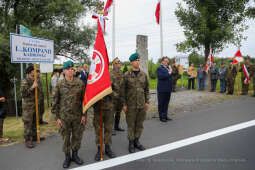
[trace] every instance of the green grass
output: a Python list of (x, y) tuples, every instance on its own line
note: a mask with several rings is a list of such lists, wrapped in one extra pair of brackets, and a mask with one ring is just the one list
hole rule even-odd
[[(7, 117), (4, 121), (3, 136), (4, 138), (8, 138), (12, 143), (25, 141), (24, 140), (23, 136), (24, 132), (24, 128), (22, 119), (20, 116), (17, 121), (16, 118), (17, 117)], [(47, 136), (54, 132), (57, 132), (58, 129), (55, 122), (54, 115), (51, 114), (50, 108), (46, 108), (45, 111), (44, 116), (44, 120), (48, 122), (49, 124), (41, 126), (40, 127), (40, 135), (43, 136)]]

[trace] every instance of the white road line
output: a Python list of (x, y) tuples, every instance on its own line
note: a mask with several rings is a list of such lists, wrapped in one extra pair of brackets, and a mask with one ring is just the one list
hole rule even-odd
[(176, 149), (196, 143), (216, 137), (233, 132), (250, 127), (255, 126), (255, 120), (251, 120), (251, 121), (246, 122), (235, 125), (220, 129), (210, 132), (196, 136), (185, 139), (171, 143), (142, 151), (127, 155), (104, 161), (91, 164), (83, 166), (83, 167), (74, 168), (73, 170), (95, 170), (108, 168), (123, 164), (137, 160), (145, 158), (159, 154)]

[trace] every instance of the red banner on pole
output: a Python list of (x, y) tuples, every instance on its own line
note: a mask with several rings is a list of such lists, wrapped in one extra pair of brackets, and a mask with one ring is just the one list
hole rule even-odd
[(105, 44), (104, 37), (101, 25), (100, 24), (99, 17), (97, 20), (98, 28), (98, 30), (95, 44), (89, 73), (88, 78), (86, 89), (83, 102), (83, 112), (84, 112), (95, 103), (101, 99), (105, 96), (111, 93), (112, 93), (111, 83), (110, 79), (109, 68), (109, 62), (106, 45)]

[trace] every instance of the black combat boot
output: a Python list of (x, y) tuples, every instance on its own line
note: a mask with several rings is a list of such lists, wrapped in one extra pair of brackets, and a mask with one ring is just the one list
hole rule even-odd
[(129, 141), (129, 145), (128, 149), (130, 153), (134, 153), (135, 152), (134, 141)]
[(34, 148), (33, 141), (32, 143), (32, 138), (27, 139), (25, 140), (25, 144), (27, 148)]
[(111, 149), (109, 145), (105, 145), (105, 154), (110, 158), (114, 158), (117, 156), (115, 154)]
[(84, 163), (82, 159), (78, 156), (78, 151), (77, 150), (73, 150), (72, 153), (72, 161), (73, 161), (78, 165), (82, 165)]
[(98, 146), (98, 150), (95, 156), (95, 161), (100, 161), (100, 146)]
[(114, 129), (117, 131), (125, 131), (125, 130), (119, 127), (120, 117), (120, 112), (118, 112), (115, 114), (115, 118)]
[(63, 163), (63, 168), (68, 168), (69, 167), (71, 162), (71, 158), (70, 153), (65, 153), (65, 159)]
[(145, 150), (146, 149), (142, 146), (144, 145), (141, 145), (138, 138), (137, 137), (134, 141), (134, 147), (140, 150), (141, 151)]

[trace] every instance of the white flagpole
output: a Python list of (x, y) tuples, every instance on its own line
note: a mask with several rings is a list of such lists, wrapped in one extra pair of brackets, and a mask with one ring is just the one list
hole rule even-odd
[(163, 21), (162, 18), (163, 20), (162, 13), (163, 9), (161, 8), (163, 8), (162, 1), (164, 0), (160, 0), (160, 46), (161, 52), (160, 50), (161, 59), (163, 56)]
[(115, 35), (116, 31), (115, 30), (115, 2), (117, 1), (114, 0), (112, 6), (113, 6), (112, 21), (113, 21), (112, 24), (112, 61), (115, 57), (115, 41), (116, 43)]

